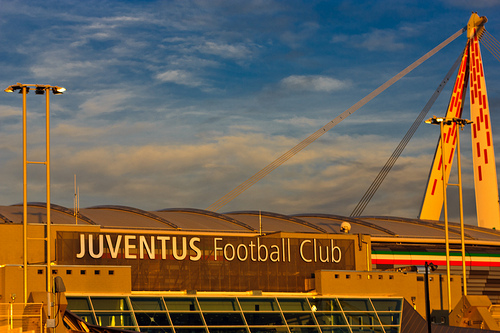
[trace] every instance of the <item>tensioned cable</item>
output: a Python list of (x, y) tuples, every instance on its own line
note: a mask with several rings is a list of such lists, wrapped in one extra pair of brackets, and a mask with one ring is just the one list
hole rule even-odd
[(377, 96), (393, 84), (410, 72), (458, 37), (466, 30), (466, 26), (458, 31), (396, 75), (359, 101), (334, 119), (312, 134), (251, 177), (221, 198), (208, 207), (207, 210), (216, 211), (225, 205), (254, 184), (298, 153), (335, 126)]
[(360, 216), (378, 189), (394, 165), (401, 154), (424, 119), (430, 109), (442, 91), (461, 61), (462, 53), (457, 59), (443, 79), (436, 90), (422, 110), (406, 134), (392, 154), (386, 163), (370, 186), (354, 209), (350, 215), (350, 217), (355, 217)]
[(500, 61), (500, 44), (496, 38), (489, 33), (485, 28), (481, 40), (482, 43), (491, 54), (499, 61)]

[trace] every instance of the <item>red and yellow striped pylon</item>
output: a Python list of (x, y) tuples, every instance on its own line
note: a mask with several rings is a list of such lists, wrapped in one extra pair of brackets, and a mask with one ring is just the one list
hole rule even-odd
[[(478, 225), (482, 227), (500, 230), (500, 209), (496, 169), (489, 109), (486, 87), (478, 36), (487, 20), (485, 17), (480, 17), (474, 12), (468, 23), (468, 42), (457, 77), (447, 113), (445, 118), (461, 117), (467, 76), (470, 76), (470, 103), (472, 127), (471, 133), (472, 139), (474, 178), (477, 218)], [(420, 215), (420, 219), (439, 220), (443, 204), (443, 182), (441, 166), (441, 147), (439, 143), (436, 152)], [(446, 183), (448, 181), (456, 145), (456, 134), (453, 125), (444, 125)]]
[[(420, 219), (439, 220), (443, 204), (443, 184), (441, 140), (439, 140), (437, 146), (431, 171), (420, 215)], [(446, 118), (461, 118), (467, 82), (468, 64), (468, 43), (463, 54), (462, 59), (446, 114)], [(456, 140), (457, 136), (455, 123), (448, 125), (445, 124), (443, 129), (444, 141), (445, 160), (446, 182), (448, 182), (455, 152), (456, 146)]]
[(474, 28), (470, 41), (470, 59), (469, 63), (470, 79), (470, 94), (471, 120), (473, 121), (471, 134), (472, 138), (472, 143), (476, 204), (478, 225), (482, 227), (500, 229), (500, 211), (496, 167), (491, 126), (490, 115), (482, 60), (477, 33)]

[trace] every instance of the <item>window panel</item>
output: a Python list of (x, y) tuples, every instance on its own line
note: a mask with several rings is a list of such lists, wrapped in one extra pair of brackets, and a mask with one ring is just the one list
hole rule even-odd
[(345, 320), (344, 316), (340, 313), (320, 313), (316, 312), (315, 315), (319, 325), (347, 325), (347, 323)]
[(399, 333), (400, 331), (400, 327), (388, 327), (384, 326), (385, 332), (388, 333)]
[(209, 326), (238, 326), (245, 325), (240, 313), (205, 313), (203, 314), (206, 324)]
[(319, 330), (315, 327), (302, 327), (298, 326), (300, 327), (289, 327), (291, 333), (319, 333)]
[(296, 313), (285, 313), (283, 314), (288, 325), (316, 325), (311, 313), (305, 312), (298, 312)]
[(341, 306), (344, 311), (374, 311), (369, 299), (343, 299), (339, 298), (339, 301)]
[(355, 327), (351, 326), (351, 329), (353, 333), (361, 332), (366, 333), (368, 332), (373, 333), (382, 333), (384, 332), (382, 328), (382, 327), (369, 326), (365, 327)]
[(132, 306), (135, 311), (140, 310), (149, 310), (158, 311), (165, 310), (162, 299), (157, 297), (130, 297), (130, 299)]
[(244, 315), (248, 325), (256, 325), (260, 326), (267, 325), (285, 325), (284, 321), (279, 313), (264, 313), (258, 312), (260, 313), (245, 313)]
[(232, 328), (224, 327), (210, 327), (209, 330), (210, 333), (248, 333), (247, 329), (244, 327), (230, 327)]
[(141, 332), (146, 333), (171, 333), (173, 332), (172, 328), (166, 327), (141, 327), (140, 330)]
[(205, 328), (175, 328), (175, 332), (178, 333), (206, 333), (206, 332)]
[(96, 322), (94, 316), (92, 312), (75, 312), (75, 314), (85, 321), (90, 324), (96, 325)]
[(149, 313), (147, 312), (135, 312), (135, 314), (138, 326), (170, 326), (170, 322), (166, 313), (156, 312)]
[(96, 313), (96, 317), (98, 325), (103, 326), (136, 326), (136, 323), (132, 317), (131, 313)]
[(235, 299), (231, 298), (226, 299), (224, 298), (198, 298), (198, 301), (202, 310), (205, 311), (239, 311), (239, 307)]
[(373, 306), (374, 306), (376, 311), (401, 311), (402, 301), (401, 299), (372, 299)]
[(347, 320), (350, 325), (380, 325), (380, 323), (374, 313), (345, 313)]
[(199, 313), (170, 313), (170, 317), (174, 326), (200, 326), (204, 325), (200, 315)]
[(333, 298), (331, 299), (317, 298), (309, 298), (309, 301), (313, 309), (313, 311), (339, 311), (341, 310), (339, 305), (337, 299)]
[(282, 311), (311, 311), (311, 309), (306, 299), (302, 298), (303, 299), (278, 299), (279, 303), (281, 307)]
[(240, 304), (243, 311), (279, 311), (279, 309), (276, 301), (272, 298), (267, 299), (253, 298), (238, 298)]
[(349, 333), (351, 332), (349, 328), (350, 327), (335, 327), (321, 326), (321, 331), (324, 333)]
[(166, 298), (165, 296), (164, 300), (169, 311), (195, 311), (199, 310), (195, 298)]
[(383, 326), (384, 325), (400, 325), (400, 317), (401, 317), (399, 313), (378, 313), (378, 316)]
[(129, 310), (128, 302), (127, 302), (126, 298), (122, 298), (110, 297), (106, 298), (102, 297), (91, 297), (92, 305), (93, 303), (94, 310), (98, 311), (99, 310), (118, 310), (116, 311), (125, 310)]
[(288, 333), (288, 331), (287, 327), (251, 327), (250, 330), (251, 333)]
[(89, 301), (87, 297), (67, 297), (68, 306), (67, 306), (71, 311), (84, 310), (91, 310), (91, 307)]

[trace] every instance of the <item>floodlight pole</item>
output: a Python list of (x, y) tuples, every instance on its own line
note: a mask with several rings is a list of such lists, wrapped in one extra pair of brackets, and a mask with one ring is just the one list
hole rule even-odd
[[(52, 300), (51, 296), (52, 290), (51, 251), (51, 209), (50, 176), (50, 92), (57, 94), (62, 94), (66, 89), (61, 87), (46, 85), (35, 85), (18, 83), (8, 87), (4, 92), (13, 92), (19, 89), (23, 97), (22, 119), (23, 125), (23, 220), (23, 289), (24, 303), (28, 302), (28, 238), (27, 222), (28, 218), (27, 187), (27, 164), (44, 164), (46, 167), (46, 232), (45, 236), (46, 248), (46, 280), (47, 302), (47, 311), (48, 319), (53, 320), (52, 309)], [(42, 162), (27, 161), (27, 117), (26, 96), (30, 88), (28, 87), (34, 87), (36, 90), (35, 94), (45, 94), (46, 122), (46, 160)], [(51, 322), (50, 326), (47, 320), (47, 329), (55, 327)]]
[(28, 285), (27, 254), (27, 219), (28, 215), (27, 210), (27, 114), (26, 101), (27, 87), (22, 85), (23, 110), (22, 108), (23, 128), (23, 267), (24, 303), (27, 303), (28, 299)]
[[(462, 272), (463, 278), (463, 291), (464, 295), (467, 295), (467, 285), (466, 272), (464, 231), (463, 208), (462, 183), (461, 172), (460, 142), (459, 139), (459, 129), (462, 129), (465, 125), (473, 123), (472, 121), (459, 118), (438, 118), (434, 116), (434, 117), (424, 121), (429, 124), (440, 125), (441, 160), (443, 185), (443, 203), (445, 226), (446, 259), (447, 273), (448, 312), (451, 312), (451, 282), (449, 246), (449, 234), (447, 202), (447, 185), (455, 185), (459, 187), (459, 203), (460, 215), (461, 237)], [(448, 184), (446, 177), (444, 135), (444, 124), (456, 126), (455, 127), (457, 138), (457, 157), (458, 179), (458, 184)]]
[(443, 183), (443, 203), (444, 211), (445, 233), (446, 262), (447, 280), (447, 285), (448, 307), (448, 312), (451, 312), (451, 281), (450, 262), (449, 239), (448, 213), (447, 208), (447, 185), (446, 176), (445, 157), (444, 136), (443, 138), (444, 130), (444, 119), (439, 122), (440, 128), (441, 154), (442, 163), (441, 164)]

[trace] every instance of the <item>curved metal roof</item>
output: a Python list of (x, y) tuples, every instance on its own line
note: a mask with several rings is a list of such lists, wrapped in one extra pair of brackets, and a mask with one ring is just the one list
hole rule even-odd
[[(343, 222), (349, 222), (351, 226), (350, 234), (370, 234), (374, 240), (378, 237), (411, 238), (424, 241), (429, 238), (444, 239), (444, 222), (395, 217), (366, 216), (354, 218), (330, 214), (308, 214), (286, 215), (271, 212), (245, 211), (231, 212), (222, 214), (199, 209), (181, 208), (172, 208), (155, 211), (147, 211), (125, 206), (108, 205), (85, 208), (80, 210), (77, 223), (83, 225), (98, 225), (102, 228), (124, 228), (142, 230), (152, 230), (201, 232), (234, 232), (254, 234), (260, 232), (260, 227), (264, 233), (283, 232), (333, 234), (341, 233), (340, 227)], [(489, 241), (500, 242), (500, 232), (471, 225), (464, 225), (465, 235), (467, 240)], [(23, 215), (21, 204), (7, 206), (0, 206), (0, 224), (17, 224), (22, 223)], [(51, 204), (51, 220), (53, 224), (77, 224), (73, 210), (59, 205)], [(46, 203), (28, 203), (28, 223), (46, 223)], [(460, 239), (460, 224), (449, 221), (451, 239)]]

